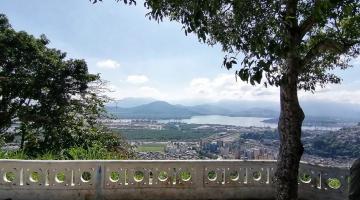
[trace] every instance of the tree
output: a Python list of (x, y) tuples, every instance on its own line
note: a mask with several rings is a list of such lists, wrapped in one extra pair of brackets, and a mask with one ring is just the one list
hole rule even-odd
[[(240, 79), (253, 85), (262, 83), (266, 86), (275, 86), (280, 88), (280, 114), (278, 127), (281, 141), (276, 176), (278, 200), (297, 200), (298, 176), (299, 163), (303, 152), (303, 146), (301, 142), (301, 127), (305, 116), (298, 100), (298, 89), (314, 92), (317, 86), (323, 87), (328, 83), (340, 83), (341, 79), (330, 71), (336, 68), (345, 69), (349, 67), (349, 59), (359, 55), (360, 29), (359, 0), (284, 0), (280, 1), (260, 0), (145, 0), (144, 6), (151, 10), (146, 16), (159, 22), (165, 18), (182, 23), (185, 34), (192, 33), (197, 35), (199, 40), (210, 45), (220, 44), (224, 52), (228, 54), (224, 59), (223, 65), (228, 69), (239, 66), (236, 74)], [(245, 56), (238, 65), (238, 52)], [(95, 3), (98, 0), (89, 0)], [(124, 4), (129, 2), (124, 0)]]
[(89, 73), (86, 62), (78, 59), (67, 59), (66, 54), (56, 49), (47, 48), (49, 41), (45, 36), (37, 38), (22, 31), (18, 32), (12, 29), (5, 15), (0, 15), (0, 132), (0, 136), (8, 138), (20, 138), (20, 148), (32, 157), (49, 152), (58, 153), (68, 148), (76, 146), (86, 148), (100, 142), (110, 150), (125, 152), (122, 148), (124, 143), (116, 136), (99, 124), (98, 120), (104, 110), (103, 106), (106, 98), (100, 95), (100, 90), (104, 87), (99, 75)]

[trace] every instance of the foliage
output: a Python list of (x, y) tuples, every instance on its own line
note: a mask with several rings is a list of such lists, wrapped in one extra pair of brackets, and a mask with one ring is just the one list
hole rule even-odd
[(309, 174), (303, 173), (304, 174), (300, 174), (299, 177), (299, 181), (301, 181), (305, 183), (307, 183), (311, 181), (311, 176)]
[(86, 149), (82, 147), (72, 147), (68, 149), (63, 150), (61, 153), (47, 152), (41, 155), (37, 155), (36, 157), (32, 157), (27, 155), (21, 150), (15, 151), (0, 151), (0, 159), (14, 159), (31, 160), (35, 159), (38, 160), (120, 160), (133, 158), (133, 154), (121, 152), (114, 151), (110, 151), (106, 148), (100, 145), (95, 145)]
[(181, 171), (179, 174), (179, 178), (183, 181), (189, 181), (191, 178), (192, 177), (190, 172), (188, 171)]
[(335, 189), (339, 189), (341, 187), (341, 183), (339, 179), (333, 178), (331, 178), (327, 180), (327, 183), (330, 188)]
[(167, 172), (166, 171), (162, 171), (160, 172), (159, 172), (158, 176), (158, 180), (162, 181), (166, 181), (169, 177)]
[(4, 139), (6, 139), (0, 135), (0, 148), (3, 147), (3, 146), (5, 143)]
[[(51, 158), (60, 154), (66, 149), (77, 147), (86, 151), (86, 155), (91, 155), (101, 143), (101, 147), (110, 152), (127, 154), (127, 146), (119, 136), (113, 135), (111, 131), (100, 125), (97, 120), (103, 114), (106, 97), (99, 95), (103, 90), (103, 83), (98, 75), (88, 73), (87, 63), (83, 60), (66, 58), (66, 53), (48, 47), (49, 41), (43, 34), (39, 39), (23, 31), (16, 32), (9, 23), (5, 15), (0, 14), (0, 134), (0, 142), (20, 141), (21, 152), (32, 158)], [(100, 151), (107, 158), (113, 156)], [(99, 156), (95, 154), (89, 157)]]
[(336, 158), (337, 157), (345, 157), (358, 158), (360, 155), (360, 146), (358, 145), (360, 141), (359, 137), (353, 139), (349, 138), (345, 139), (341, 138), (342, 133), (341, 135), (340, 133), (340, 137), (337, 137), (339, 133), (334, 132), (323, 135), (317, 136), (312, 140), (308, 142), (310, 142), (310, 144), (308, 148), (304, 151), (309, 154), (316, 155), (324, 157)]
[(240, 138), (245, 139), (251, 139), (259, 141), (261, 141), (265, 139), (275, 140), (279, 140), (279, 135), (277, 130), (265, 130), (267, 131), (256, 132), (242, 133), (240, 136)]
[[(129, 2), (129, 5), (133, 5), (132, 4), (136, 5), (136, 1), (134, 0), (115, 0), (118, 2), (122, 1), (123, 3), (128, 4)], [(89, 1), (94, 3), (94, 4), (98, 2), (99, 1), (100, 2), (103, 0), (91, 0)]]
[(111, 152), (107, 151), (107, 149), (97, 145), (96, 145), (92, 147), (87, 149), (81, 148), (82, 147), (78, 148), (73, 147), (69, 149), (66, 153), (69, 155), (68, 157), (75, 160), (112, 160), (127, 159), (124, 156), (115, 152)]
[(217, 173), (215, 171), (211, 171), (207, 173), (209, 174), (207, 176), (209, 180), (216, 180), (217, 176)]
[[(192, 128), (197, 127), (190, 124), (181, 124), (179, 129), (172, 125), (168, 124), (161, 130), (138, 129), (121, 129), (121, 133), (126, 139), (131, 140), (140, 140), (163, 141), (170, 141), (168, 140), (177, 141), (190, 141), (197, 140), (208, 137), (216, 133), (216, 131), (212, 129), (194, 129)], [(117, 131), (115, 128), (113, 131)]]
[(199, 132), (195, 133), (190, 131), (167, 130), (153, 130), (139, 129), (137, 130), (121, 130), (121, 134), (126, 138), (129, 140), (154, 140), (159, 141), (180, 140), (195, 140), (210, 136), (212, 133), (203, 132)]
[(144, 178), (144, 173), (141, 171), (135, 171), (134, 176), (134, 180), (138, 182), (141, 182)]
[(110, 176), (111, 181), (116, 182), (120, 180), (120, 173), (118, 172), (112, 172), (111, 171)]
[(15, 180), (16, 178), (16, 176), (14, 172), (7, 172), (6, 174), (5, 172), (5, 177), (3, 178), (7, 179), (5, 180), (11, 182)]
[[(307, 130), (303, 131), (303, 139), (302, 141), (305, 147), (306, 145), (305, 152), (306, 154), (330, 158), (339, 158), (343, 157), (350, 158), (356, 158), (360, 156), (360, 146), (358, 145), (360, 142), (360, 131), (359, 126), (355, 126), (341, 129), (337, 131), (325, 131), (314, 130), (316, 131)], [(241, 133), (240, 138), (245, 140), (250, 139), (256, 140), (260, 142), (267, 139), (274, 141), (279, 141), (279, 136), (277, 130), (266, 130), (268, 131)]]
[(160, 144), (154, 143), (156, 144), (145, 144), (138, 146), (137, 145), (136, 151), (139, 152), (164, 152), (165, 150), (166, 145), (164, 144)]
[(28, 157), (24, 152), (20, 150), (16, 151), (6, 151), (0, 150), (0, 159), (28, 159)]

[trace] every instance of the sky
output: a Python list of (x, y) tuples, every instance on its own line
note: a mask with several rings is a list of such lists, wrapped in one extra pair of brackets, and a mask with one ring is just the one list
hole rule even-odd
[[(234, 70), (227, 70), (221, 66), (224, 55), (219, 45), (211, 47), (201, 42), (193, 35), (185, 36), (180, 23), (166, 21), (162, 22), (150, 21), (145, 15), (147, 11), (139, 0), (137, 6), (127, 6), (112, 0), (106, 0), (102, 3), (92, 4), (87, 0), (53, 0), (49, 1), (39, 0), (0, 0), (0, 13), (6, 14), (15, 30), (24, 30), (38, 37), (44, 33), (51, 41), (50, 47), (56, 48), (66, 52), (69, 58), (86, 59), (90, 73), (99, 73), (103, 80), (108, 81), (107, 86), (111, 91), (106, 94), (114, 99), (120, 99), (128, 97), (150, 97), (155, 99), (178, 103), (205, 102), (214, 102), (223, 100), (272, 101), (277, 102), (279, 98), (279, 89), (274, 87), (252, 86), (235, 79)], [(360, 57), (352, 61), (354, 67), (345, 71), (338, 71), (343, 80), (342, 85), (331, 85), (314, 93), (308, 92), (299, 92), (300, 101), (309, 101), (313, 100), (360, 104)]]

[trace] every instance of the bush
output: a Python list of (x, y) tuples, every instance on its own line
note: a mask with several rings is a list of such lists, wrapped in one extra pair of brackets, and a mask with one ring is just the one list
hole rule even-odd
[(0, 153), (0, 159), (29, 159), (29, 158), (24, 152), (20, 150), (14, 151), (7, 151), (1, 150)]
[(128, 156), (118, 152), (114, 151), (109, 151), (105, 148), (99, 145), (94, 145), (94, 146), (87, 149), (85, 149), (81, 147), (74, 147), (67, 150), (65, 152), (67, 159), (74, 160), (119, 160), (126, 159), (130, 158)]

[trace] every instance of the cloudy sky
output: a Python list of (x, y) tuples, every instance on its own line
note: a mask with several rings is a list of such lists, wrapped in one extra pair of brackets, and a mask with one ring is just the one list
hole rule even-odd
[[(112, 91), (109, 95), (117, 99), (128, 97), (148, 97), (175, 102), (189, 102), (193, 101), (210, 102), (221, 100), (261, 100), (278, 101), (278, 89), (259, 86), (254, 87), (235, 80), (234, 71), (228, 71), (220, 66), (224, 55), (219, 46), (210, 47), (205, 44), (199, 43), (195, 36), (185, 36), (180, 24), (166, 21), (162, 23), (148, 20), (145, 16), (146, 12), (141, 3), (137, 6), (126, 6), (110, 0), (93, 5), (86, 0), (53, 0), (49, 1), (39, 0), (0, 0), (0, 12), (7, 15), (13, 27), (17, 30), (24, 30), (36, 36), (44, 33), (51, 41), (51, 46), (67, 52), (69, 57), (86, 59), (91, 73), (100, 73), (103, 79), (108, 81), (108, 86)], [(353, 60), (354, 67), (345, 71), (337, 72), (343, 79), (343, 85), (332, 85), (313, 94), (301, 92), (300, 97), (303, 101), (310, 100), (321, 100), (352, 103), (360, 104), (360, 58)]]

